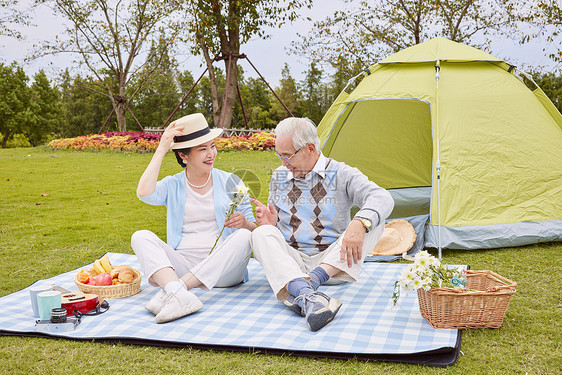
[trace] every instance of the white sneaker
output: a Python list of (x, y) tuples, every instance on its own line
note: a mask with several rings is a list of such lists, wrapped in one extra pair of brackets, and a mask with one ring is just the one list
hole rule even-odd
[(167, 294), (164, 290), (160, 288), (158, 292), (155, 293), (149, 301), (149, 302), (145, 304), (145, 309), (152, 313), (152, 314), (157, 315), (161, 310), (164, 305)]
[(163, 306), (159, 313), (157, 314), (155, 319), (156, 323), (164, 323), (175, 320), (200, 310), (203, 306), (202, 302), (191, 292), (184, 288), (182, 288), (174, 293), (172, 293), (167, 295)]

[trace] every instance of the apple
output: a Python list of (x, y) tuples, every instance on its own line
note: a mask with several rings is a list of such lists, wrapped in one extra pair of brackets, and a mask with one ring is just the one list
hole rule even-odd
[(100, 274), (94, 278), (95, 284), (98, 286), (108, 286), (112, 285), (112, 278), (110, 274), (108, 273), (102, 273)]
[(89, 277), (89, 279), (87, 283), (85, 284), (88, 285), (94, 285), (94, 286), (96, 285), (95, 281), (93, 277)]

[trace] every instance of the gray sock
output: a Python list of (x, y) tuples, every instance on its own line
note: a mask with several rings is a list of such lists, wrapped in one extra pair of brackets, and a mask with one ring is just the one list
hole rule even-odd
[(312, 286), (315, 290), (317, 290), (319, 286), (323, 284), (327, 281), (328, 281), (330, 277), (322, 267), (318, 266), (309, 273), (310, 278), (311, 278), (310, 282)]

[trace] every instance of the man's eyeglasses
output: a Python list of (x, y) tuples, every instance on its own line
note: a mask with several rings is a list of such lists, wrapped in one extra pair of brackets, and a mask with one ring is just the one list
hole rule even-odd
[(281, 161), (285, 161), (286, 163), (290, 163), (291, 159), (301, 150), (305, 147), (304, 146), (300, 148), (296, 151), (296, 152), (289, 156), (283, 156), (275, 152), (275, 154)]

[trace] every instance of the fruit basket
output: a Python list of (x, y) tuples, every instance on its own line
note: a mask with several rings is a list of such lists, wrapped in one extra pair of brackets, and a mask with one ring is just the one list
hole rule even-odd
[(500, 328), (511, 298), (516, 290), (516, 283), (491, 271), (477, 271), (467, 270), (467, 289), (451, 288), (432, 288), (426, 291), (422, 288), (417, 290), (420, 311), (422, 316), (435, 328), (463, 329), (474, 328)]
[(132, 267), (135, 277), (131, 283), (124, 283), (116, 285), (102, 286), (91, 285), (82, 283), (77, 280), (77, 274), (74, 278), (74, 281), (80, 291), (87, 293), (96, 294), (98, 297), (106, 299), (112, 299), (121, 298), (137, 294), (142, 289), (140, 288), (142, 277), (139, 271)]

